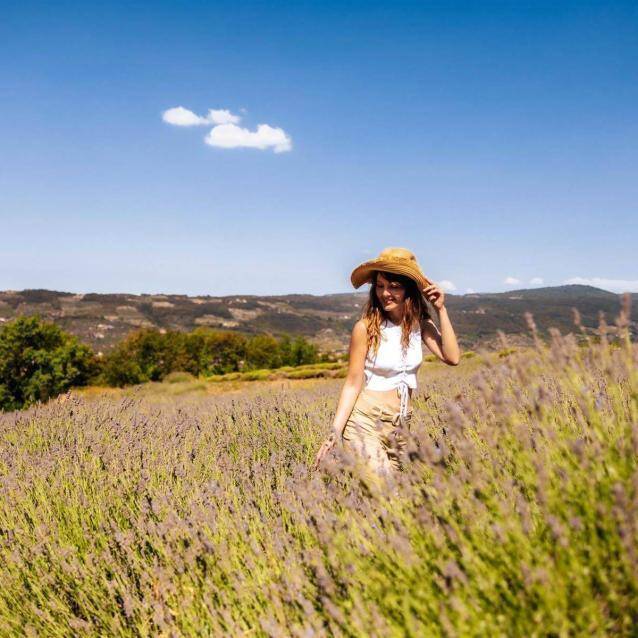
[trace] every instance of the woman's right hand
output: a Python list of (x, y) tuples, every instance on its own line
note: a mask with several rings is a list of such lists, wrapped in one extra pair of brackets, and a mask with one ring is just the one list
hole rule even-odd
[(364, 383), (365, 378), (364, 369), (367, 350), (367, 324), (363, 319), (359, 319), (353, 327), (348, 356), (348, 372), (341, 393), (335, 415), (332, 420), (331, 433), (321, 447), (316, 457), (314, 467), (316, 471), (324, 457), (335, 445), (342, 438), (346, 423)]
[(315, 461), (313, 468), (315, 470), (317, 470), (321, 461), (326, 454), (333, 448), (336, 442), (336, 435), (333, 431), (324, 442), (318, 452)]

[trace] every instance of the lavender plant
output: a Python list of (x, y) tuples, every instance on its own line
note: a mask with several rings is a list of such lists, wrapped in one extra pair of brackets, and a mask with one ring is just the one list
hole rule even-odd
[(550, 342), (541, 341), (529, 316), (536, 347), (504, 357), (486, 357), (473, 375), (451, 375), (430, 384), (425, 365), (407, 446), (404, 472), (387, 480), (375, 480), (359, 461), (338, 447), (318, 472), (310, 472), (314, 456), (328, 430), (341, 382), (329, 379), (301, 388), (246, 390), (245, 395), (99, 398), (93, 401), (71, 394), (59, 401), (0, 416), (0, 634), (4, 636), (380, 636), (633, 636), (638, 622), (638, 352), (628, 334), (628, 296), (617, 323), (620, 340), (611, 344), (601, 323), (599, 341), (580, 346), (575, 336), (552, 331)]

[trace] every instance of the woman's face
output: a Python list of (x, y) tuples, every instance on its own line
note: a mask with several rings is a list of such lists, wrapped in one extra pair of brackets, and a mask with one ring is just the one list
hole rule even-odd
[(391, 312), (402, 308), (405, 298), (405, 286), (398, 282), (391, 282), (380, 273), (378, 273), (376, 281), (375, 292), (382, 307), (386, 312)]

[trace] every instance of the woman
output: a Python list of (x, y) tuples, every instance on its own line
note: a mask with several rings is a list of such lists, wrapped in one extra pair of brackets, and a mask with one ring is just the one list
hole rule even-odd
[[(412, 251), (402, 248), (387, 248), (376, 258), (360, 264), (351, 274), (351, 282), (356, 289), (366, 282), (371, 283), (370, 294), (361, 318), (353, 327), (349, 351), (349, 368), (332, 425), (332, 432), (316, 455), (315, 470), (325, 455), (340, 438), (346, 449), (366, 459), (370, 468), (378, 474), (389, 474), (402, 468), (401, 455), (406, 443), (402, 430), (409, 426), (412, 415), (409, 401), (416, 386), (416, 376), (422, 361), (422, 342), (442, 361), (450, 365), (458, 365), (461, 353), (444, 303), (445, 293), (423, 274)], [(431, 302), (438, 314), (440, 333), (430, 316), (424, 299)]]

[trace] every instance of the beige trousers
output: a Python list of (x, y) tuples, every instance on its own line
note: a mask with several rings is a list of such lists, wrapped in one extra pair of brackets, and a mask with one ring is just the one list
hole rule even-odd
[(370, 395), (364, 390), (359, 394), (342, 434), (342, 440), (344, 448), (358, 457), (366, 461), (369, 468), (379, 475), (388, 475), (403, 469), (402, 458), (406, 444), (402, 430), (409, 430), (413, 410), (408, 408), (406, 416), (401, 417), (400, 412), (388, 402), (376, 396)]

